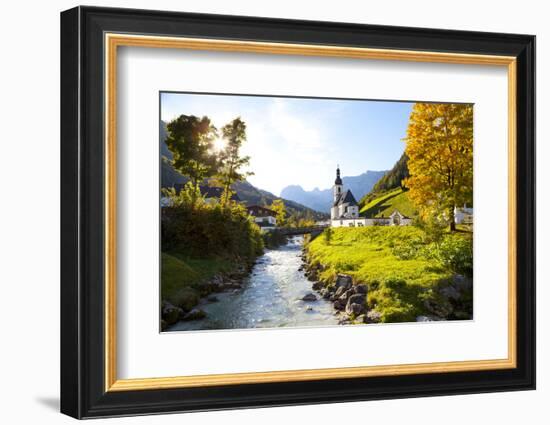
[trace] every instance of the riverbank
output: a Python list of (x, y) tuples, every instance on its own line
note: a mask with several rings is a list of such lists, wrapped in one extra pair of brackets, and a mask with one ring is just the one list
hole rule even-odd
[(254, 262), (249, 260), (230, 260), (216, 257), (208, 258), (189, 258), (174, 252), (169, 253), (162, 253), (161, 258), (162, 263), (161, 290), (162, 299), (161, 304), (161, 329), (164, 330), (169, 326), (181, 320), (196, 320), (205, 316), (204, 311), (196, 308), (202, 300), (222, 291), (239, 289), (242, 285), (243, 280), (246, 279), (252, 269)]
[[(403, 227), (372, 226), (361, 228), (344, 228), (332, 229), (330, 237), (320, 236), (306, 245), (304, 251), (306, 274), (322, 297), (332, 302), (335, 309), (342, 312), (343, 319), (355, 323), (387, 322), (391, 323), (430, 320), (463, 320), (472, 318), (472, 278), (455, 272), (442, 259), (441, 246), (450, 245), (449, 251), (443, 254), (454, 256), (450, 259), (457, 262), (463, 254), (463, 239), (469, 235), (451, 235), (437, 246), (428, 241), (422, 230), (411, 226)], [(466, 240), (465, 244), (471, 244), (471, 240)], [(353, 308), (350, 304), (360, 304)]]
[(305, 278), (301, 255), (303, 236), (288, 237), (287, 243), (274, 249), (267, 249), (256, 261), (249, 274), (237, 282), (235, 286), (229, 282), (227, 289), (214, 295), (203, 297), (193, 310), (202, 311), (204, 315), (193, 320), (180, 320), (165, 329), (169, 331), (209, 330), (216, 329), (236, 329), (323, 326), (337, 325), (338, 321), (331, 303), (319, 297), (312, 296), (312, 283)]

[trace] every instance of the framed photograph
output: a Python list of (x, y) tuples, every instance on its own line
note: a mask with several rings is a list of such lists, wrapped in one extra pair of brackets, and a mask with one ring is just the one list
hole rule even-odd
[(535, 389), (535, 36), (89, 7), (78, 7), (61, 13), (61, 193), (62, 197), (61, 362), (61, 412), (80, 418)]

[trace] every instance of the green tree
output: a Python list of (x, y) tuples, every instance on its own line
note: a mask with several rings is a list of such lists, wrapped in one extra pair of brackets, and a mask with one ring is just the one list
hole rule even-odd
[(243, 168), (249, 165), (250, 161), (250, 156), (240, 156), (240, 149), (244, 141), (246, 141), (246, 123), (238, 117), (226, 125), (222, 128), (222, 136), (228, 143), (219, 155), (219, 167), (216, 179), (221, 185), (223, 189), (221, 203), (224, 207), (231, 198), (232, 192), (231, 187), (233, 183), (244, 180), (254, 173), (241, 171)]
[(283, 227), (287, 225), (286, 214), (286, 208), (284, 202), (280, 199), (275, 199), (272, 203), (270, 207), (270, 209), (274, 211), (276, 214), (277, 227)]
[(455, 230), (454, 207), (472, 202), (473, 190), (473, 106), (466, 104), (434, 104), (416, 103), (413, 108), (407, 131), (405, 154), (409, 157), (408, 166), (411, 176), (404, 181), (405, 186), (410, 189), (409, 197), (419, 209), (423, 219), (444, 212), (444, 216), (451, 230)]
[(173, 156), (171, 161), (173, 168), (183, 175), (189, 178), (192, 186), (192, 206), (195, 204), (196, 198), (195, 194), (198, 193), (199, 185), (204, 179), (212, 176), (217, 170), (217, 160), (216, 156), (213, 152), (213, 142), (217, 135), (216, 129), (211, 122), (209, 118), (205, 116), (201, 118), (191, 115), (181, 115), (168, 123), (167, 126), (168, 135), (166, 139), (166, 144)]

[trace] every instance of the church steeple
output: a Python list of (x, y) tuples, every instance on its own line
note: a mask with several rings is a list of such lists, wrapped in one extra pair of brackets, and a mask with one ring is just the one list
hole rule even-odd
[(336, 174), (335, 185), (343, 185), (340, 175), (340, 170), (339, 165), (337, 165)]
[(343, 191), (343, 184), (342, 180), (340, 176), (340, 170), (339, 165), (337, 165), (335, 182), (333, 188), (333, 200), (334, 204), (336, 204)]

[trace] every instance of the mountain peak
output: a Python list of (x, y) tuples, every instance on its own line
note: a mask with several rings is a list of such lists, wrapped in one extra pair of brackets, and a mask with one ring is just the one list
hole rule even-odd
[[(321, 189), (317, 188), (310, 191), (306, 191), (300, 185), (290, 185), (281, 190), (281, 197), (294, 201), (320, 212), (329, 212), (332, 204), (332, 188)], [(342, 178), (345, 189), (349, 189), (357, 199), (361, 199), (365, 195), (370, 192), (375, 184), (379, 180), (385, 175), (386, 171), (376, 171), (368, 170), (361, 174), (356, 176), (343, 176)]]

